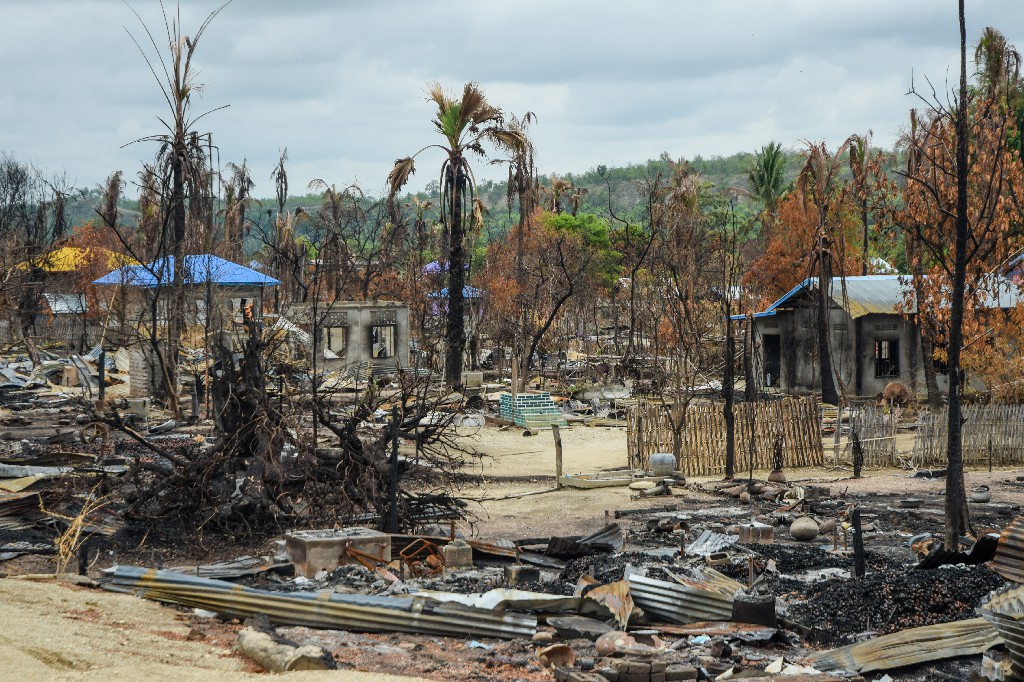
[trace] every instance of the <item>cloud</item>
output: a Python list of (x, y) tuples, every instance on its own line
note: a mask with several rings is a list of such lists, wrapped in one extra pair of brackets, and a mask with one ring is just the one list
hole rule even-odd
[[(641, 162), (666, 150), (674, 156), (713, 156), (753, 150), (773, 139), (794, 147), (807, 138), (836, 144), (852, 133), (873, 130), (877, 144), (892, 144), (916, 99), (906, 95), (912, 76), (920, 86), (924, 73), (940, 88), (956, 74), (958, 37), (955, 6), (930, 0), (792, 0), (701, 3), (660, 0), (630, 5), (602, 0), (554, 3), (528, 0), (481, 3), (458, 0), (327, 3), (318, 1), (235, 0), (210, 24), (195, 54), (204, 95), (193, 102), (196, 113), (229, 104), (199, 122), (200, 130), (212, 132), (222, 162), (248, 160), (259, 194), (271, 195), (270, 172), (281, 148), (288, 147), (293, 189), (317, 177), (342, 185), (358, 179), (371, 193), (381, 188), (392, 161), (436, 140), (425, 86), (436, 79), (456, 91), (466, 80), (479, 80), (491, 100), (512, 113), (535, 112), (534, 132), (541, 172), (580, 172), (598, 164)], [(0, 148), (55, 171), (63, 170), (80, 186), (93, 186), (117, 168), (131, 175), (157, 151), (153, 144), (122, 145), (159, 130), (168, 105), (126, 29), (155, 57), (142, 24), (120, 0), (5, 0), (0, 6), (6, 41), (0, 44), (5, 86), (0, 93)], [(968, 40), (972, 44), (986, 24), (1002, 29), (1011, 42), (1024, 46), (1024, 2), (980, 0), (968, 6)], [(217, 3), (207, 0), (181, 0), (183, 31), (190, 36)], [(131, 1), (159, 46), (165, 39), (159, 4), (154, 0)], [(433, 179), (432, 160), (425, 157), (413, 186), (421, 186)], [(502, 178), (501, 169), (481, 166), (480, 177)], [(165, 3), (173, 19), (178, 7)]]

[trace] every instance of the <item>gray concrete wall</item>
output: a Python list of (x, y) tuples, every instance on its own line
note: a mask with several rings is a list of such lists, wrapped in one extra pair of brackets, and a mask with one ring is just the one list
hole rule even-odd
[[(321, 348), (327, 348), (329, 332), (337, 347), (337, 330), (344, 330), (344, 349), (337, 348), (338, 358), (325, 360), (323, 365), (328, 372), (350, 365), (371, 365), (375, 369), (386, 369), (409, 366), (409, 308), (405, 304), (388, 301), (341, 301), (330, 304), (318, 305), (315, 313), (321, 333)], [(308, 332), (312, 332), (312, 305), (296, 305), (285, 311), (285, 317)], [(382, 331), (376, 338), (376, 347), (373, 342), (375, 327)], [(382, 342), (389, 352), (380, 354)]]
[[(861, 318), (861, 341), (859, 350), (855, 348), (856, 322), (843, 310), (834, 308), (830, 315), (831, 345), (835, 370), (845, 384), (849, 395), (856, 395), (856, 352), (860, 355), (862, 384), (860, 396), (873, 396), (880, 394), (888, 383), (895, 381), (902, 382), (913, 394), (923, 397), (926, 393), (920, 340), (914, 335), (912, 324), (900, 315), (870, 314)], [(779, 335), (781, 352), (781, 368), (778, 386), (782, 391), (820, 391), (819, 365), (816, 361), (817, 349), (816, 311), (812, 305), (779, 312), (776, 316), (754, 320), (758, 337), (773, 334)], [(891, 377), (876, 377), (875, 340), (895, 340), (899, 346), (899, 375)], [(948, 391), (948, 378), (940, 373), (938, 380), (940, 391)], [(765, 359), (762, 353), (758, 353), (759, 373), (763, 376)]]

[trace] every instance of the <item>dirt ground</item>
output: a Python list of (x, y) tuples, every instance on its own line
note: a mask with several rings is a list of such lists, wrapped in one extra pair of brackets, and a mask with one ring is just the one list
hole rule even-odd
[[(131, 596), (57, 583), (8, 578), (0, 580), (0, 613), (3, 623), (0, 633), (0, 679), (13, 681), (90, 680), (221, 680), (226, 681), (268, 679), (257, 667), (230, 651), (238, 628), (225, 626), (211, 619), (202, 619), (193, 636), (203, 637), (191, 642), (188, 635), (197, 619), (179, 611)], [(329, 679), (350, 682), (407, 682), (415, 678), (346, 671), (288, 673), (288, 679), (297, 682)]]
[[(227, 625), (130, 596), (62, 584), (9, 578), (0, 580), (0, 617), (0, 680), (134, 680), (145, 679), (224, 680), (264, 679), (252, 664), (233, 653), (230, 648), (240, 625)], [(482, 455), (467, 469), (470, 479), (463, 494), (472, 499), (477, 522), (463, 529), (485, 539), (587, 534), (600, 528), (613, 510), (653, 508), (673, 503), (672, 497), (638, 498), (636, 492), (624, 487), (583, 490), (567, 488), (554, 491), (554, 447), (550, 431), (524, 438), (521, 430), (488, 426), (465, 438)], [(921, 512), (933, 514), (940, 525), (942, 479), (912, 478), (906, 470), (866, 470), (864, 479), (852, 480), (846, 470), (817, 468), (786, 471), (791, 481), (827, 485), (837, 494), (891, 494), (929, 497)], [(577, 426), (561, 430), (565, 473), (592, 472), (623, 468), (627, 461), (624, 429)], [(968, 471), (967, 489), (985, 483), (992, 487), (992, 502), (1007, 505), (1024, 505), (1024, 470), (999, 469), (995, 471)], [(289, 680), (337, 679), (357, 681), (422, 679), (343, 670), (329, 673), (289, 673)], [(0, 567), (10, 573), (47, 569), (48, 559), (37, 557), (30, 561), (14, 560)], [(414, 638), (382, 635), (361, 637), (380, 639), (368, 648), (393, 651)], [(348, 661), (359, 669), (396, 670), (382, 658), (375, 661), (364, 658)], [(693, 486), (675, 492), (689, 501), (713, 498)], [(719, 479), (707, 478), (690, 482), (709, 486)], [(264, 548), (250, 548), (237, 553), (262, 553)], [(352, 637), (352, 650), (367, 650)], [(189, 640), (190, 630), (202, 636)]]

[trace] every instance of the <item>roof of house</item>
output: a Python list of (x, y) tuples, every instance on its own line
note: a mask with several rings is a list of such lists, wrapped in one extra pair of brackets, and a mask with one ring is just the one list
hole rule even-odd
[[(239, 286), (273, 286), (280, 283), (277, 279), (211, 254), (184, 256), (185, 284), (204, 284), (209, 283), (224, 287)], [(152, 288), (169, 283), (172, 279), (174, 268), (174, 256), (169, 256), (145, 265), (132, 265), (119, 268), (94, 281), (98, 285), (115, 285), (120, 284), (137, 287)]]
[[(911, 314), (916, 312), (916, 302), (911, 277), (907, 275), (871, 275), (867, 276), (850, 276), (845, 278), (845, 298), (843, 287), (843, 278), (833, 278), (828, 293), (832, 301), (839, 307), (845, 310), (854, 319), (870, 314)], [(990, 285), (983, 293), (983, 305), (990, 308), (1010, 308), (1024, 302), (1024, 293), (1019, 286), (1006, 278), (993, 276)], [(755, 318), (773, 316), (790, 301), (802, 294), (816, 290), (819, 278), (807, 278), (761, 312), (754, 314)], [(731, 319), (744, 320), (744, 315), (736, 315)]]

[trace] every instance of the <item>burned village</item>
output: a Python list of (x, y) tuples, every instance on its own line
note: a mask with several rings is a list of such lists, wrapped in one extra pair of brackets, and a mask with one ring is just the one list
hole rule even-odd
[[(310, 96), (271, 142), (253, 122), (246, 144), (276, 149), (272, 159), (232, 144), (245, 116), (262, 122), (275, 105), (229, 82), (248, 60), (249, 22), (282, 12), (237, 0), (219, 6), (185, 1), (118, 5), (129, 60), (116, 76), (157, 99), (141, 120), (105, 131), (136, 163), (91, 180), (35, 162), (37, 148), (0, 133), (0, 652), (0, 677), (13, 680), (174, 679), (502, 680), (506, 682), (666, 682), (678, 680), (1024, 681), (1024, 77), (1012, 34), (979, 26), (961, 0), (942, 11), (947, 81), (915, 78), (896, 134), (818, 132), (811, 113), (795, 113), (805, 134), (727, 157), (702, 155), (683, 136), (664, 141), (683, 153), (617, 165), (565, 154), (554, 94), (530, 102), (495, 70), (493, 85), (438, 68), (439, 84), (415, 69), (385, 87), (413, 89), (392, 107), (382, 79), (352, 98), (376, 120), (411, 111), (409, 132), (380, 133), (373, 164), (304, 142), (302, 127), (330, 108), (340, 129), (351, 111)], [(310, 37), (282, 50), (308, 50), (354, 8), (295, 9)], [(288, 70), (286, 52), (259, 65), (309, 91), (328, 86)], [(384, 63), (345, 51), (346, 64), (369, 80)], [(427, 19), (418, 5), (404, 18), (382, 13), (391, 28)], [(561, 159), (591, 170), (554, 173)]]

